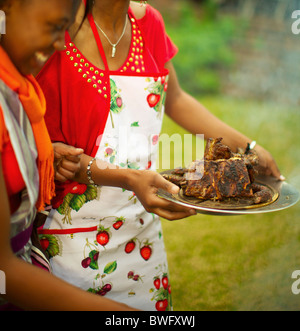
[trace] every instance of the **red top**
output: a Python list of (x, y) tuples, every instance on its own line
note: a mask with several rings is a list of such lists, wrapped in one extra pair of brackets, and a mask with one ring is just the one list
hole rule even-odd
[[(141, 76), (158, 76), (162, 74), (166, 63), (177, 53), (177, 49), (166, 33), (164, 22), (159, 12), (147, 4), (146, 15), (138, 21), (129, 7), (129, 15), (132, 26), (132, 37), (131, 48), (125, 62), (118, 71), (111, 72), (107, 67), (106, 59), (103, 60), (107, 70), (101, 70), (88, 61), (72, 41), (67, 32), (65, 50), (54, 54), (37, 77), (46, 97), (47, 103), (46, 121), (52, 141), (60, 141), (79, 148), (83, 148), (88, 155), (95, 156), (98, 148), (97, 139), (104, 131), (110, 107), (110, 74)], [(103, 50), (98, 32), (90, 14), (89, 18), (101, 55)]]
[(15, 154), (9, 137), (9, 134), (6, 128), (1, 107), (0, 108), (0, 150), (2, 161), (2, 168), (5, 181), (10, 204), (11, 214), (13, 214), (18, 208), (21, 202), (21, 193), (25, 188), (25, 183), (21, 174)]

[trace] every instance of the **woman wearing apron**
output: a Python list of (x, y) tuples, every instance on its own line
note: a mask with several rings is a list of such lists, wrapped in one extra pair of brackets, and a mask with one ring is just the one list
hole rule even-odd
[[(51, 259), (51, 266), (56, 275), (83, 289), (115, 300), (143, 310), (156, 310), (163, 311), (172, 309), (171, 288), (160, 220), (157, 215), (171, 219), (186, 217), (195, 212), (171, 204), (155, 196), (158, 186), (173, 190), (172, 186), (155, 173), (157, 148), (164, 113), (167, 89), (172, 90), (167, 101), (168, 113), (171, 117), (194, 133), (204, 132), (209, 137), (223, 136), (231, 147), (245, 146), (250, 140), (215, 118), (195, 100), (179, 89), (175, 73), (170, 61), (178, 50), (166, 34), (163, 21), (159, 13), (149, 5), (144, 6), (125, 0), (98, 0), (86, 3), (93, 6), (78, 34), (71, 37), (67, 33), (65, 50), (54, 55), (39, 74), (38, 79), (46, 96), (49, 113), (45, 116), (51, 139), (84, 149), (86, 155), (82, 163), (82, 170), (75, 182), (57, 183), (56, 196), (52, 203), (52, 209), (40, 234), (41, 242)], [(268, 154), (268, 168), (271, 164), (277, 169)], [(110, 164), (112, 169), (104, 169), (103, 164)], [(267, 152), (260, 150), (266, 156)]]
[[(42, 1), (38, 0), (24, 1), (0, 0), (0, 10), (6, 13), (6, 34), (0, 37), (0, 204), (0, 311), (29, 309), (31, 310), (133, 310), (126, 306), (85, 292), (55, 277), (49, 272), (46, 259), (36, 248), (34, 252), (35, 262), (32, 258), (33, 245), (30, 238), (32, 233), (34, 219), (37, 211), (43, 211), (45, 205), (50, 203), (54, 193), (54, 173), (53, 160), (62, 161), (60, 165), (64, 170), (59, 178), (69, 178), (70, 164), (65, 168), (66, 161), (71, 155), (76, 158), (78, 153), (72, 154), (75, 149), (60, 145), (54, 158), (53, 147), (44, 120), (46, 102), (41, 89), (32, 74), (41, 68), (44, 63), (55, 50), (63, 49), (65, 30), (73, 21), (80, 2), (67, 0), (56, 0)], [(38, 268), (31, 264), (37, 264), (44, 267)], [(60, 155), (64, 155), (66, 159), (62, 160)]]

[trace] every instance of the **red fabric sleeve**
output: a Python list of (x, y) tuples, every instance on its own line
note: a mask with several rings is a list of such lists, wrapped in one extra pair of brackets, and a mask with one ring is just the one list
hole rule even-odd
[(61, 124), (61, 84), (60, 73), (61, 69), (60, 56), (59, 52), (56, 52), (49, 60), (44, 66), (43, 71), (47, 71), (47, 75), (43, 75), (39, 74), (37, 77), (39, 83), (43, 90), (46, 100), (46, 111), (45, 118), (48, 130), (52, 141), (62, 142), (66, 142), (63, 132)]
[(172, 41), (168, 35), (166, 31), (164, 21), (162, 15), (155, 9), (149, 5), (147, 6), (146, 15), (142, 19), (138, 20), (138, 22), (144, 34), (147, 45), (151, 53), (159, 67), (160, 71), (164, 69), (166, 63), (172, 59), (177, 53), (178, 49)]

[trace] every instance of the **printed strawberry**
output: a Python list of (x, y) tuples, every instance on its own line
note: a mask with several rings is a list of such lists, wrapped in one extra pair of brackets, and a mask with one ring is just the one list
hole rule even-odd
[(169, 284), (167, 274), (164, 274), (162, 280), (162, 284), (165, 290), (166, 289), (168, 288), (168, 282)]
[(103, 230), (103, 231), (98, 232), (97, 236), (96, 237), (97, 242), (101, 245), (103, 246), (107, 245), (107, 244), (109, 241), (110, 237), (108, 232)]
[(152, 250), (150, 246), (152, 244), (147, 243), (141, 248), (140, 249), (140, 253), (142, 257), (145, 261), (148, 261), (150, 258), (152, 254)]
[(116, 220), (114, 224), (113, 225), (114, 229), (117, 230), (124, 224), (124, 220), (126, 220), (122, 217), (118, 218), (116, 218)]
[(109, 147), (108, 148), (107, 147), (105, 151), (107, 155), (108, 156), (112, 155), (113, 151), (113, 149)]
[(127, 277), (129, 278), (127, 279), (132, 279), (134, 275), (134, 272), (133, 271), (129, 271)]
[(113, 224), (114, 229), (117, 230), (123, 225), (123, 221), (120, 220), (116, 222)]
[(159, 277), (155, 277), (154, 282), (153, 283), (156, 289), (159, 289), (160, 287), (160, 281)]
[(49, 246), (49, 244), (50, 244), (48, 239), (46, 238), (42, 238), (41, 240), (40, 238), (40, 243), (43, 250), (46, 251)]
[(125, 247), (125, 251), (127, 254), (131, 253), (134, 249), (136, 245), (134, 240), (132, 240), (128, 242)]
[(159, 135), (153, 135), (152, 140), (152, 144), (155, 145), (158, 143), (159, 139)]
[(149, 170), (150, 169), (152, 165), (152, 161), (149, 161), (147, 165), (146, 170)]
[(78, 183), (72, 188), (71, 193), (74, 194), (80, 195), (84, 194), (87, 189), (87, 185), (85, 184), (80, 184)]
[(121, 108), (123, 104), (123, 101), (121, 97), (119, 97), (116, 99), (116, 103), (119, 108)]
[(159, 96), (161, 95), (155, 94), (151, 93), (153, 94), (149, 94), (147, 97), (147, 101), (150, 107), (153, 108), (159, 103), (161, 97)]
[(155, 306), (157, 311), (165, 311), (168, 306), (168, 300), (166, 299), (162, 300), (157, 301)]

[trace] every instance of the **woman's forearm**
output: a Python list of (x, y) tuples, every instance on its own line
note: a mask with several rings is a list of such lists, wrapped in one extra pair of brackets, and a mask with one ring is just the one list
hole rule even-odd
[(47, 272), (23, 261), (12, 255), (1, 260), (0, 266), (2, 271), (4, 271), (6, 276), (6, 295), (2, 297), (16, 306), (26, 310), (35, 310), (39, 311), (43, 310), (52, 311), (126, 311), (136, 310), (123, 304), (84, 291), (69, 284)]
[(173, 64), (170, 61), (166, 66), (170, 73), (166, 103), (166, 114), (182, 127), (193, 134), (203, 134), (205, 139), (223, 137), (223, 142), (235, 151), (239, 147), (246, 147), (248, 143), (252, 140), (219, 119), (208, 110), (198, 101), (193, 97), (181, 89)]
[[(137, 179), (141, 174), (141, 172), (133, 169), (123, 169), (120, 167), (98, 159), (92, 162), (91, 169), (91, 178), (97, 185), (101, 186), (105, 186), (118, 187), (123, 188), (127, 190), (132, 190), (133, 188), (132, 181)], [(75, 177), (74, 180), (81, 183), (90, 184), (87, 174), (87, 168), (91, 159), (93, 158), (85, 154), (81, 156), (80, 170)]]
[[(203, 134), (205, 139), (222, 137), (224, 143), (230, 147), (235, 151), (239, 147), (244, 147), (253, 140), (238, 131), (228, 125), (219, 119), (204, 107), (204, 106), (191, 96), (183, 91), (181, 91), (181, 96), (168, 108), (167, 113), (174, 121), (193, 134)], [(185, 109), (184, 112), (177, 110), (179, 109)]]

